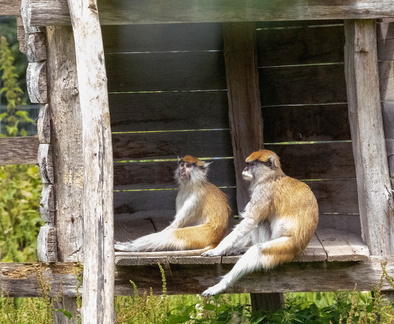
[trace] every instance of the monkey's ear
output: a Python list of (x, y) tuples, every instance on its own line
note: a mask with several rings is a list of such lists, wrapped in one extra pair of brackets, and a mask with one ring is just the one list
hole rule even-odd
[(214, 162), (204, 162), (204, 163), (201, 167), (202, 169), (207, 170), (210, 164)]
[(271, 169), (275, 169), (277, 167), (275, 157), (271, 155), (268, 159), (268, 165)]

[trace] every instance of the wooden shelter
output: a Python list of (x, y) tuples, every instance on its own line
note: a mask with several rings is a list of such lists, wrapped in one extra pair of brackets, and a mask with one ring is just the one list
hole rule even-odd
[[(263, 146), (279, 153), (285, 173), (308, 183), (318, 198), (320, 219), (316, 236), (302, 255), (294, 262), (265, 273), (253, 273), (238, 281), (228, 292), (273, 293), (292, 291), (329, 291), (357, 289), (368, 290), (380, 283), (384, 265), (389, 274), (393, 274), (394, 231), (392, 178), (393, 174), (394, 48), (394, 4), (392, 0), (353, 0), (339, 1), (315, 0), (241, 1), (219, 0), (141, 0), (108, 1), (22, 0), (22, 8), (17, 0), (1, 3), (5, 14), (21, 15), (24, 28), (20, 35), (29, 63), (27, 73), (30, 99), (41, 104), (38, 137), (1, 138), (0, 164), (39, 163), (44, 186), (41, 204), (41, 214), (46, 223), (38, 236), (40, 265), (1, 264), (2, 291), (12, 296), (38, 296), (40, 291), (34, 275), (39, 268), (51, 284), (51, 294), (62, 292), (64, 304), (72, 303), (78, 283), (74, 269), (75, 261), (83, 262), (83, 323), (111, 323), (114, 317), (113, 295), (132, 294), (131, 279), (142, 290), (152, 287), (155, 293), (161, 293), (161, 277), (156, 263), (163, 264), (167, 277), (167, 294), (199, 293), (212, 284), (234, 264), (238, 257), (181, 257), (139, 258), (113, 252), (113, 241), (131, 239), (164, 228), (174, 214), (176, 190), (172, 175), (178, 155), (190, 154), (213, 161), (209, 179), (228, 194), (234, 213), (242, 209), (248, 199), (246, 188), (240, 176), (244, 159), (252, 151)], [(390, 285), (383, 280), (382, 290), (391, 290)]]

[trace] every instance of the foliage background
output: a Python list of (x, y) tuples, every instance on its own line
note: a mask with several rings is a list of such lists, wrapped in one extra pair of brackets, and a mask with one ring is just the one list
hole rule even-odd
[[(29, 262), (37, 260), (37, 237), (39, 229), (42, 223), (39, 212), (39, 205), (41, 189), (40, 179), (37, 166), (33, 165), (9, 165), (0, 167), (0, 262)], [(0, 74), (1, 82), (0, 86), (1, 104), (6, 106), (5, 112), (0, 115), (0, 121), (3, 126), (1, 136), (15, 136), (26, 135), (25, 126), (34, 122), (24, 108), (27, 101), (26, 94), (22, 89), (25, 85), (25, 72), (27, 64), (25, 56), (19, 52), (19, 46), (16, 35), (16, 26), (15, 19), (0, 20)]]

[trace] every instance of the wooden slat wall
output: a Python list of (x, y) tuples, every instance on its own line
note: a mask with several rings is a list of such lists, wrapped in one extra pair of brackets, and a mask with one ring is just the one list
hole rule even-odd
[[(191, 154), (205, 158), (216, 158), (210, 169), (210, 180), (222, 188), (229, 196), (232, 207), (236, 211), (234, 169), (228, 119), (228, 107), (224, 69), (222, 29), (221, 24), (170, 24), (166, 25), (125, 26), (103, 26), (103, 30), (110, 94), (110, 103), (115, 165), (115, 214), (123, 219), (139, 215), (157, 215), (158, 209), (165, 215), (171, 215), (175, 207), (176, 186), (173, 176), (177, 156)], [(258, 48), (262, 109), (264, 124), (264, 140), (266, 147), (277, 152), (281, 158), (283, 167), (287, 174), (307, 182), (315, 193), (319, 201), (322, 227), (336, 227), (360, 234), (354, 163), (347, 114), (345, 79), (343, 69), (343, 51), (344, 39), (342, 21), (324, 22), (280, 22), (258, 23), (256, 33)]]
[(320, 217), (319, 226), (341, 228), (359, 234), (360, 230), (355, 172), (346, 102), (346, 88), (343, 63), (344, 57), (343, 52), (344, 40), (343, 25), (341, 21), (290, 22), (259, 23), (257, 31), (262, 107), (264, 123), (264, 139), (266, 147), (277, 152), (281, 158), (283, 170), (289, 175), (305, 181), (315, 193), (319, 201)]
[(225, 188), (233, 202), (235, 180), (228, 117), (228, 109), (224, 66), (222, 24), (172, 24), (166, 25), (131, 26), (103, 26), (103, 36), (105, 47), (108, 78), (115, 167), (115, 213), (118, 219), (128, 218), (127, 214), (154, 216), (159, 209), (163, 215), (172, 216), (175, 208), (176, 184), (173, 178), (177, 157), (189, 154), (204, 158), (216, 158), (210, 169), (210, 180), (216, 184)]

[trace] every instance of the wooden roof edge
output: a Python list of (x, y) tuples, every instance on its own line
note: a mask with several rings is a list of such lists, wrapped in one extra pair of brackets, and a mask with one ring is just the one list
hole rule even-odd
[[(213, 0), (167, 0), (158, 2), (154, 0), (129, 0), (112, 2), (108, 0), (102, 0), (98, 2), (101, 24), (107, 25), (116, 24), (150, 24), (173, 23), (222, 22), (263, 21), (342, 19), (370, 19), (394, 17), (394, 3), (390, 0), (383, 0), (379, 1), (373, 0), (350, 0), (332, 4), (327, 4), (328, 1), (296, 0), (288, 0), (279, 2), (274, 2), (254, 0), (243, 1)], [(70, 25), (70, 17), (66, 0), (49, 1), (31, 0), (22, 0), (22, 5), (28, 7), (28, 20), (31, 26), (43, 26)]]

